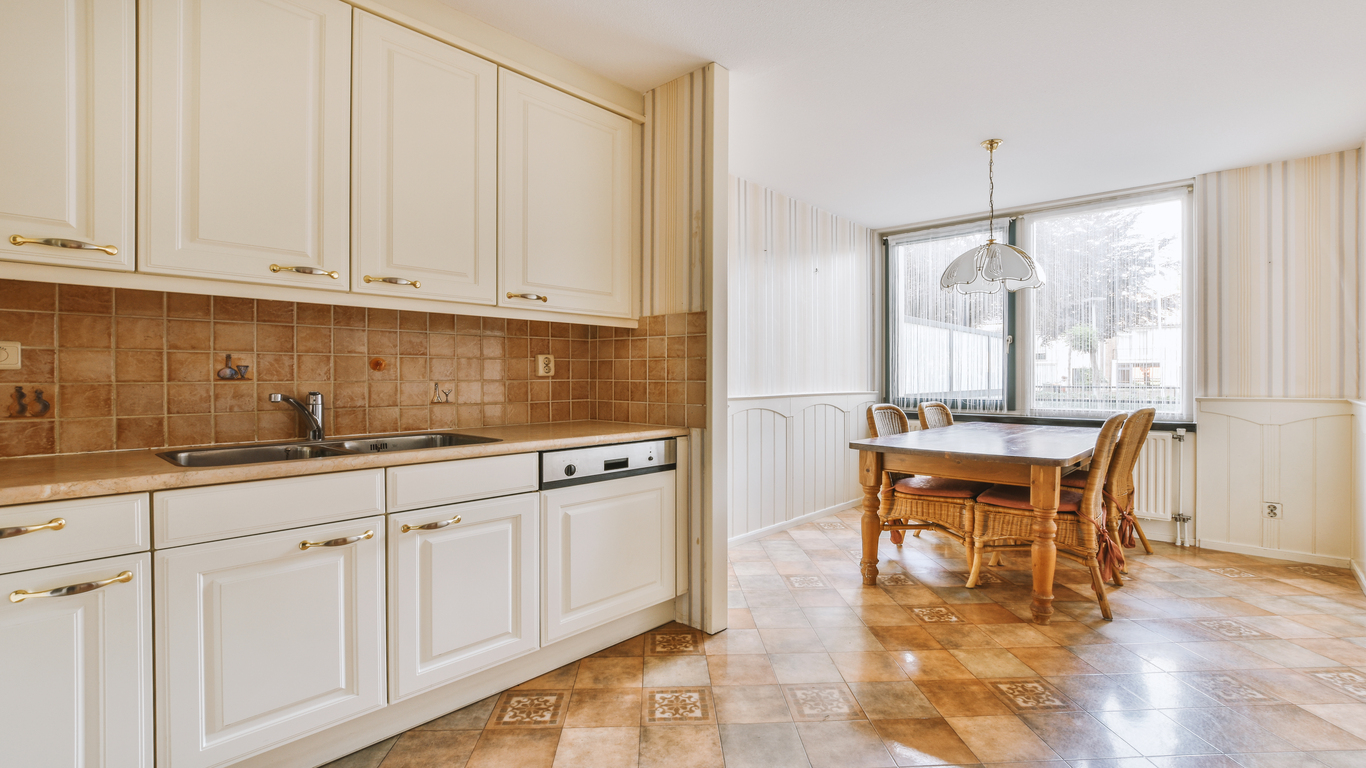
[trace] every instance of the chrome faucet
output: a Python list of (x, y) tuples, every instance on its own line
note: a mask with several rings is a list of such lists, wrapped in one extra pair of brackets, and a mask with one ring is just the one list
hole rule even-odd
[(309, 419), (310, 427), (308, 440), (317, 441), (325, 438), (323, 423), (324, 415), (323, 397), (321, 393), (314, 391), (308, 393), (308, 406), (290, 396), (278, 393), (269, 394), (270, 403), (285, 402), (302, 412)]

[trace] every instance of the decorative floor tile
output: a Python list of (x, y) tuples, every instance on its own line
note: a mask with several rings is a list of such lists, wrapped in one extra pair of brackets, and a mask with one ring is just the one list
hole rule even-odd
[(863, 711), (845, 684), (841, 683), (827, 684), (789, 685), (783, 687), (794, 720), (802, 721), (846, 720), (864, 719)]
[(887, 575), (881, 575), (877, 577), (877, 582), (879, 586), (915, 586), (919, 583), (903, 573), (895, 573)]
[(702, 643), (697, 632), (693, 631), (660, 631), (646, 634), (645, 655), (651, 656), (674, 655), (702, 655), (704, 651)]
[(847, 526), (840, 522), (818, 522), (817, 525), (820, 529), (827, 530), (838, 530), (847, 529)]
[(715, 723), (715, 716), (709, 688), (695, 687), (693, 688), (670, 688), (646, 689), (643, 699), (642, 725), (683, 724)]
[(1077, 711), (1081, 709), (1055, 687), (1040, 679), (1019, 679), (991, 680), (983, 681), (1015, 714), (1023, 714), (1043, 712), (1054, 712)]
[(1206, 569), (1210, 572), (1231, 578), (1261, 578), (1253, 574), (1236, 568), (1228, 567), (1212, 568)]
[(1327, 669), (1301, 670), (1306, 674), (1324, 684), (1363, 701), (1366, 701), (1366, 674), (1347, 668), (1331, 668)]
[(956, 623), (964, 621), (949, 608), (941, 607), (919, 607), (910, 609), (917, 619), (925, 623)]
[(521, 690), (507, 692), (501, 697), (488, 724), (489, 728), (506, 727), (556, 728), (562, 727), (568, 691)]
[(1195, 623), (1224, 637), (1234, 639), (1243, 639), (1264, 638), (1270, 636), (1253, 627), (1239, 621), (1231, 619), (1196, 619)]
[[(990, 584), (1001, 584), (1006, 583), (1005, 580), (992, 573), (985, 570), (979, 571), (978, 582), (979, 585)], [(954, 572), (954, 575), (961, 580), (960, 584), (966, 584), (971, 572)]]
[(830, 586), (819, 577), (807, 575), (786, 576), (790, 589), (824, 589)]
[(1298, 565), (1294, 566), (1287, 566), (1285, 569), (1299, 573), (1312, 578), (1334, 578), (1340, 575), (1338, 572), (1317, 566), (1311, 565)]
[(1225, 704), (1233, 705), (1240, 704), (1253, 704), (1274, 702), (1278, 699), (1242, 683), (1229, 675), (1211, 674), (1187, 677), (1183, 681), (1205, 694)]

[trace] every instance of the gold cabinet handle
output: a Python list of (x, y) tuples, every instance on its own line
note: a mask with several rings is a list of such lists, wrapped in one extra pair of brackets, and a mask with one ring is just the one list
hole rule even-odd
[(126, 583), (132, 581), (134, 574), (130, 571), (124, 571), (116, 576), (100, 581), (89, 582), (55, 588), (50, 590), (34, 592), (18, 590), (10, 594), (9, 599), (12, 603), (18, 603), (28, 599), (62, 597), (81, 594), (97, 590), (115, 583)]
[(514, 298), (518, 298), (530, 300), (538, 300), (544, 303), (548, 302), (548, 296), (531, 293), (521, 293), (507, 292), (506, 297), (510, 299)]
[(309, 266), (283, 266), (275, 264), (271, 264), (269, 268), (272, 273), (278, 273), (282, 271), (286, 271), (310, 275), (328, 276), (333, 279), (339, 279), (340, 273), (336, 271), (331, 271)]
[(368, 275), (364, 275), (362, 280), (366, 283), (379, 282), (404, 286), (409, 285), (416, 289), (420, 289), (421, 285), (420, 280), (409, 280), (404, 278), (394, 277), (375, 277)]
[(353, 536), (333, 539), (320, 542), (304, 541), (300, 542), (299, 549), (306, 550), (316, 547), (333, 547), (344, 546), (364, 540), (373, 538), (374, 534), (374, 530), (367, 530), (364, 534)]
[(0, 539), (15, 537), (42, 530), (60, 530), (65, 527), (66, 521), (62, 518), (55, 518), (47, 523), (16, 527), (0, 528)]
[(434, 522), (422, 525), (412, 526), (405, 524), (401, 525), (401, 532), (405, 533), (416, 530), (435, 530), (443, 528), (453, 524), (459, 524), (463, 519), (458, 515), (449, 520)]
[(32, 244), (71, 249), (90, 250), (98, 250), (112, 256), (118, 255), (118, 247), (111, 245), (98, 245), (72, 239), (54, 238), (28, 238), (16, 234), (9, 237), (9, 243), (18, 246)]

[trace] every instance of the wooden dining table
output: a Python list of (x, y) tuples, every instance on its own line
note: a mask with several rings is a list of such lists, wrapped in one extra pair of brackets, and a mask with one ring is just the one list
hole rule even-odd
[(1031, 611), (1036, 624), (1047, 624), (1052, 617), (1053, 582), (1056, 565), (1056, 519), (1062, 476), (1090, 461), (1100, 430), (1091, 428), (988, 422), (961, 422), (950, 426), (909, 432), (896, 435), (852, 441), (849, 448), (859, 451), (860, 482), (863, 487), (861, 568), (864, 585), (875, 585), (878, 573), (878, 550), (882, 519), (879, 513), (884, 471), (1029, 487), (1035, 518), (1031, 550), (1033, 583)]

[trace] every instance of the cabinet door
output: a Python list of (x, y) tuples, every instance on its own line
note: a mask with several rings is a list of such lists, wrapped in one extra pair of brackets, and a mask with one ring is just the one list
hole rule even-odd
[[(51, 766), (55, 768), (152, 768), (151, 578), (150, 557), (147, 553), (14, 573), (0, 578), (0, 659), (0, 763), (9, 766)], [(128, 571), (132, 579), (72, 595), (56, 597), (31, 597), (14, 604), (8, 596), (19, 590), (39, 593), (61, 587), (107, 581)]]
[(498, 499), (437, 507), (391, 516), (389, 522), (391, 547), (390, 574), (391, 701), (395, 701), (538, 648), (536, 536), (539, 500), (535, 493)]
[[(639, 252), (634, 232), (637, 129), (629, 120), (517, 74), (500, 69), (499, 177), (500, 181), (500, 305), (620, 317), (633, 316), (635, 277)], [(520, 298), (521, 293), (547, 297), (547, 301)]]
[(674, 597), (675, 472), (669, 471), (542, 492), (544, 529), (543, 643), (550, 643)]
[[(0, 27), (5, 37), (0, 46), (0, 102), (6, 105), (0, 133), (0, 259), (121, 270), (134, 269), (134, 246), (135, 38), (136, 0), (44, 0), (43, 2), (0, 2)], [(24, 238), (71, 240), (73, 245), (101, 246), (113, 251), (21, 243)]]
[[(156, 553), (155, 618), (157, 649), (158, 764), (180, 768), (205, 768), (223, 765), (384, 706), (384, 518), (378, 517), (163, 550)], [(326, 543), (301, 550), (303, 542)]]
[[(142, 115), (140, 155), (140, 271), (347, 290), (349, 280), (349, 169), (351, 8), (340, 0), (142, 0)], [(272, 267), (301, 267), (315, 272), (272, 271)]]
[[(496, 304), (497, 65), (357, 9), (353, 65), (353, 86), (352, 289), (361, 292), (448, 299), (487, 304)], [(412, 285), (374, 281), (378, 276), (412, 281)]]

